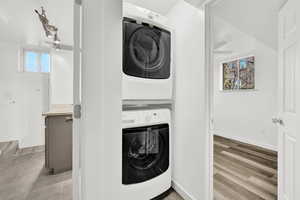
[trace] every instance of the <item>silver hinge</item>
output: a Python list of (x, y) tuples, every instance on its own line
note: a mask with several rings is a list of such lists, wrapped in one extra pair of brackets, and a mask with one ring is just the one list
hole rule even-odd
[(75, 106), (74, 104), (74, 118), (79, 119), (81, 118), (81, 105), (80, 104), (76, 104)]

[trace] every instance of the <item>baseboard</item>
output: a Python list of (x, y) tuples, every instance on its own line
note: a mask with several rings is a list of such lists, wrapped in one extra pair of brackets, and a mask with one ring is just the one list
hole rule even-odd
[(212, 134), (219, 136), (234, 140), (235, 140), (245, 143), (256, 146), (264, 148), (269, 150), (276, 151), (277, 153), (278, 149), (277, 146), (269, 145), (271, 144), (258, 143), (258, 142), (243, 138), (244, 137), (231, 136), (224, 134), (221, 132), (215, 132)]
[(186, 191), (183, 187), (184, 186), (182, 186), (175, 181), (173, 179), (172, 184), (172, 188), (185, 200), (196, 200), (196, 198), (194, 197)]

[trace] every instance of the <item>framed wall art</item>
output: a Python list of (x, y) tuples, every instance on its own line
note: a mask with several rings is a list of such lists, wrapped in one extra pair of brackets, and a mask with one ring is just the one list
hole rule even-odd
[(224, 91), (245, 90), (251, 90), (255, 89), (255, 57), (253, 56), (249, 56), (251, 57), (246, 57), (222, 63), (222, 78), (223, 76), (222, 85), (222, 90)]

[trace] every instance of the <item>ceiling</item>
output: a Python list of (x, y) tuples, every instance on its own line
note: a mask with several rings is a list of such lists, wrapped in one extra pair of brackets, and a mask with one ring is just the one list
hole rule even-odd
[(190, 4), (195, 6), (196, 7), (200, 7), (203, 3), (207, 1), (208, 0), (184, 0), (189, 3), (190, 3)]
[[(59, 28), (59, 36), (63, 43), (71, 45), (73, 44), (73, 0), (0, 0), (0, 42), (36, 45), (44, 44), (46, 38), (40, 22), (37, 16), (34, 12), (34, 9), (38, 9), (43, 5), (45, 9), (51, 25), (52, 24)], [(126, 2), (132, 3), (163, 15), (166, 15), (178, 1), (184, 1), (182, 0), (123, 0)], [(196, 6), (205, 0), (185, 0), (188, 2)]]
[(226, 21), (220, 18), (215, 16), (213, 19), (213, 26), (214, 32), (213, 30), (214, 49), (217, 50), (226, 50), (226, 48), (230, 42), (234, 41), (234, 39), (241, 38), (246, 34), (241, 31), (240, 31), (232, 25)]
[[(42, 6), (44, 6), (47, 15), (50, 21), (50, 24), (53, 24), (59, 28), (59, 36), (63, 43), (69, 44), (73, 44), (73, 0), (0, 0), (0, 42), (9, 42), (21, 44), (30, 44), (34, 45), (43, 44), (46, 39), (41, 24), (37, 16), (33, 10), (38, 9)], [(123, 0), (148, 9), (163, 15), (166, 15), (169, 11), (179, 0)]]
[[(278, 26), (278, 12), (286, 0), (270, 0), (266, 1), (258, 0), (220, 0), (215, 6), (213, 10), (213, 14), (218, 18), (229, 24), (236, 29), (254, 38), (275, 50), (277, 50)], [(215, 23), (216, 39), (216, 43), (219, 43), (223, 41), (230, 40), (234, 35), (237, 31), (230, 33), (230, 28), (223, 25), (219, 22)]]
[[(0, 42), (9, 42), (21, 44), (41, 44), (46, 38), (43, 31), (41, 24), (37, 16), (33, 9), (40, 9), (41, 6), (44, 6), (47, 15), (49, 19), (51, 24), (53, 24), (59, 28), (59, 35), (63, 43), (73, 44), (73, 0), (61, 0), (57, 1), (49, 0), (27, 0), (23, 1), (17, 0), (0, 0)], [(57, 4), (59, 1), (59, 7)]]
[(131, 3), (144, 8), (148, 9), (163, 15), (166, 15), (170, 10), (179, 0), (124, 0), (124, 2), (126, 2)]
[[(37, 16), (33, 11), (41, 6), (45, 6), (50, 23), (56, 25), (59, 29), (59, 36), (63, 43), (69, 44), (73, 44), (73, 0), (0, 0), (0, 42), (11, 42), (23, 44), (41, 44), (46, 39), (41, 25)], [(230, 24), (242, 32), (247, 33), (274, 49), (277, 49), (277, 14), (279, 9), (287, 0), (270, 0), (266, 1), (258, 0), (219, 0), (213, 9), (214, 15)], [(178, 1), (184, 1), (182, 0), (123, 0), (126, 2), (132, 3), (163, 15), (166, 15)], [(221, 38), (218, 39), (221, 41), (231, 37), (229, 31), (223, 26), (219, 26), (218, 31)], [(205, 0), (185, 0), (195, 6), (199, 7)]]

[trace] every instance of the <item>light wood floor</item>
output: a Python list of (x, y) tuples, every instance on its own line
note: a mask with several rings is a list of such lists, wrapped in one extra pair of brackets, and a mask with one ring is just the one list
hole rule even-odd
[(214, 200), (277, 200), (277, 153), (275, 152), (251, 145), (227, 139), (215, 135), (214, 140)]
[[(55, 175), (49, 175), (48, 171), (44, 167), (45, 154), (43, 148), (38, 147), (36, 148), (28, 148), (18, 152), (11, 156), (0, 157), (0, 200), (72, 200), (72, 173), (71, 171)], [(184, 200), (173, 190), (170, 195), (163, 200)], [(127, 200), (131, 199), (123, 199)]]
[(28, 148), (17, 152), (14, 156), (5, 156), (4, 158), (0, 158), (0, 200), (72, 200), (72, 175), (71, 171), (64, 173), (56, 175), (49, 175), (48, 171), (44, 167), (45, 153), (42, 148)]
[(18, 142), (16, 141), (11, 141), (9, 142), (0, 142), (0, 158), (3, 157), (11, 156), (17, 152), (18, 148)]
[(165, 200), (184, 200), (181, 196), (174, 191), (172, 191), (169, 196), (164, 199)]

